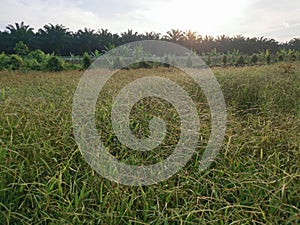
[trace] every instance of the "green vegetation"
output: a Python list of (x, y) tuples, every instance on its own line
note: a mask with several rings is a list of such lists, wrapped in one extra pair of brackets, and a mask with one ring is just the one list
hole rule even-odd
[[(269, 50), (271, 55), (279, 51), (286, 50), (300, 51), (300, 38), (295, 38), (285, 43), (281, 43), (271, 38), (259, 37), (255, 37), (251, 38), (238, 35), (231, 37), (225, 35), (221, 35), (216, 37), (202, 35), (190, 30), (184, 31), (173, 29), (163, 35), (159, 33), (152, 32), (140, 33), (129, 30), (119, 34), (110, 32), (106, 29), (95, 28), (96, 30), (86, 28), (76, 31), (71, 31), (66, 27), (61, 24), (47, 24), (35, 32), (33, 28), (21, 22), (12, 25), (8, 25), (4, 31), (0, 31), (0, 52), (4, 52), (9, 55), (17, 52), (13, 48), (23, 42), (22, 52), (24, 49), (24, 43), (31, 50), (40, 49), (46, 53), (62, 56), (77, 55), (83, 55), (86, 51), (90, 54), (98, 53), (102, 53), (113, 48), (133, 41), (150, 40), (161, 40), (173, 42), (184, 46), (199, 55), (203, 53), (213, 56), (225, 54), (229, 52), (233, 52), (237, 50), (242, 54), (250, 55), (255, 54)], [(26, 54), (26, 51), (21, 53), (18, 49), (17, 54)], [(236, 59), (231, 62), (236, 62)]]
[(250, 61), (251, 65), (256, 65), (258, 63), (259, 59), (257, 55), (255, 54), (254, 53), (251, 57)]
[(207, 65), (210, 66), (211, 66), (212, 63), (211, 58), (209, 55), (208, 58), (206, 62)]
[(82, 65), (83, 69), (88, 69), (92, 62), (89, 55), (87, 53), (85, 54), (84, 55)]
[(268, 50), (266, 50), (265, 59), (266, 57), (266, 64), (269, 65), (271, 64), (271, 56)]
[(12, 70), (16, 70), (20, 69), (23, 64), (23, 59), (18, 55), (13, 54), (13, 55), (10, 56), (10, 59), (8, 63), (8, 68)]
[(285, 61), (284, 60), (284, 57), (281, 53), (278, 57), (278, 61), (281, 62)]
[(223, 55), (222, 62), (222, 63), (224, 66), (227, 65), (228, 61), (228, 59), (227, 55)]
[(14, 48), (14, 52), (19, 55), (27, 55), (29, 51), (28, 46), (21, 41), (17, 43), (16, 44)]
[[(25, 55), (18, 55), (14, 54), (10, 55), (3, 53), (0, 56), (0, 70), (18, 70), (20, 69), (25, 70), (48, 71), (53, 71), (51, 72), (66, 70), (74, 70), (87, 69), (95, 59), (102, 55), (97, 51), (91, 54), (86, 53), (81, 57), (72, 55), (71, 58), (61, 57), (51, 54), (46, 54), (41, 50), (34, 50)], [(205, 61), (207, 65), (212, 67), (217, 66), (232, 66), (261, 65), (270, 65), (271, 63), (282, 62), (295, 62), (300, 60), (297, 54), (300, 54), (298, 51), (288, 51), (282, 50), (276, 54), (271, 55), (268, 50), (259, 54), (254, 54), (250, 56), (243, 54), (237, 50), (221, 55), (214, 50), (208, 54), (203, 53), (200, 57)], [(168, 68), (169, 66), (171, 56), (166, 55), (163, 59), (167, 62), (163, 64), (156, 62), (149, 62), (141, 61), (128, 67), (132, 69), (147, 68), (156, 68), (160, 66), (164, 66)], [(124, 59), (118, 57), (111, 60), (112, 69), (122, 67)], [(186, 56), (186, 66), (191, 67), (195, 66), (190, 56)], [(143, 53), (143, 48), (139, 47), (138, 49), (134, 49), (137, 55)], [(125, 56), (128, 56), (130, 49), (123, 49)], [(26, 52), (20, 50), (17, 52)]]
[(46, 70), (54, 72), (58, 71), (62, 71), (64, 68), (64, 61), (60, 58), (56, 56), (51, 56), (48, 60), (46, 64)]
[[(120, 35), (108, 33), (108, 30), (100, 30), (96, 32), (90, 29), (80, 30), (76, 33), (69, 32), (67, 28), (62, 25), (46, 25), (35, 34), (33, 28), (23, 23), (6, 26), (7, 31), (0, 32), (0, 47), (1, 55), (0, 70), (19, 70), (54, 71), (70, 70), (87, 69), (96, 58), (115, 47), (132, 41), (149, 40), (163, 40), (177, 43), (192, 50), (194, 54), (200, 55), (209, 66), (234, 66), (257, 65), (267, 65), (278, 62), (295, 62), (300, 60), (300, 39), (296, 38), (285, 44), (276, 42), (274, 39), (258, 38), (245, 38), (241, 36), (237, 36), (232, 38), (222, 35), (216, 38), (209, 36), (202, 37), (195, 32), (189, 31), (183, 32), (179, 30), (172, 30), (162, 37), (158, 34), (151, 32), (144, 35), (129, 30)], [(145, 68), (156, 68), (162, 64), (156, 62), (139, 62), (129, 67), (134, 69)], [(134, 54), (138, 56), (143, 52), (143, 48), (138, 46), (132, 51), (125, 46), (121, 49), (125, 57)], [(120, 57), (112, 60), (111, 64), (112, 68), (117, 68), (123, 64), (124, 60)], [(187, 55), (186, 66), (193, 66), (193, 61)], [(164, 56), (167, 62), (169, 62), (169, 56)], [(165, 68), (170, 66), (165, 62)]]
[(46, 62), (48, 58), (49, 55), (46, 55), (43, 51), (39, 50), (33, 50), (35, 51), (31, 51), (28, 55), (29, 60), (30, 59), (34, 59), (38, 61), (37, 62), (41, 64)]
[[(82, 72), (76, 71), (53, 72), (21, 71), (0, 70), (0, 224), (196, 224), (300, 224), (300, 144), (299, 140), (300, 126), (300, 62), (288, 63), (284, 62), (265, 66), (215, 68), (213, 69), (223, 91), (227, 105), (228, 115), (226, 137), (218, 157), (208, 170), (201, 173), (198, 169), (198, 164), (210, 134), (210, 115), (206, 100), (199, 87), (188, 76), (173, 68), (166, 68), (131, 70), (122, 70), (115, 74), (99, 95), (96, 112), (97, 128), (105, 144), (118, 159), (128, 163), (141, 164), (163, 160), (170, 151), (170, 146), (175, 146), (180, 135), (178, 118), (172, 106), (155, 98), (143, 99), (133, 108), (130, 120), (133, 132), (139, 137), (143, 137), (147, 130), (149, 120), (154, 115), (162, 116), (168, 125), (168, 133), (164, 142), (157, 150), (146, 154), (130, 151), (120, 144), (112, 132), (110, 120), (110, 110), (114, 96), (129, 82), (143, 76), (164, 76), (175, 81), (187, 91), (195, 103), (201, 117), (201, 140), (193, 157), (184, 168), (171, 178), (158, 184), (144, 187), (130, 187), (117, 184), (97, 175), (83, 159), (73, 137), (71, 112), (74, 93)], [(1, 54), (0, 64), (10, 57)], [(34, 64), (44, 62), (33, 57)], [(58, 58), (51, 56), (56, 62)]]
[(240, 55), (235, 63), (235, 66), (244, 66), (246, 63), (246, 61), (244, 57), (242, 56), (244, 55)]
[(41, 66), (39, 62), (35, 59), (25, 59), (24, 63), (24, 67), (30, 70), (34, 70), (38, 71), (41, 70)]
[(10, 61), (10, 57), (3, 53), (1, 54), (0, 55), (0, 70), (3, 70), (8, 69)]

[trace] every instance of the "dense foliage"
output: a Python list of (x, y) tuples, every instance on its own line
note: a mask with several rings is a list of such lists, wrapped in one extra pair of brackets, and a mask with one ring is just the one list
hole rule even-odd
[(102, 52), (112, 47), (109, 46), (117, 46), (134, 41), (145, 40), (165, 40), (175, 42), (195, 51), (199, 54), (206, 52), (213, 52), (226, 53), (231, 52), (237, 49), (242, 53), (248, 55), (269, 49), (270, 53), (274, 54), (282, 49), (300, 50), (300, 38), (295, 38), (286, 43), (280, 43), (276, 40), (263, 37), (247, 38), (239, 35), (233, 37), (229, 37), (225, 35), (221, 35), (217, 37), (207, 36), (202, 36), (195, 32), (189, 30), (184, 32), (179, 30), (173, 29), (164, 35), (153, 32), (148, 32), (141, 34), (129, 30), (120, 34), (114, 34), (105, 29), (94, 30), (86, 28), (74, 32), (62, 25), (58, 25), (48, 24), (34, 32), (33, 28), (21, 22), (14, 25), (8, 25), (4, 31), (0, 31), (0, 52), (4, 52), (9, 54), (16, 53), (15, 47), (17, 43), (24, 43), (32, 50), (40, 49), (46, 53), (54, 53), (57, 55), (69, 56), (71, 54), (78, 55), (82, 55), (86, 52), (95, 52), (96, 50)]
[[(45, 25), (43, 29), (39, 29), (37, 33), (33, 33), (33, 28), (23, 23), (7, 26), (8, 31), (0, 32), (0, 44), (0, 70), (16, 70), (57, 71), (79, 69), (87, 69), (96, 58), (119, 45), (133, 41), (149, 39), (160, 39), (174, 42), (191, 49), (194, 52), (201, 56), (208, 66), (229, 66), (262, 65), (270, 64), (278, 62), (292, 62), (300, 60), (300, 52), (299, 39), (294, 39), (288, 43), (284, 44), (280, 44), (273, 39), (257, 38), (250, 39), (239, 36), (231, 38), (226, 36), (220, 36), (216, 38), (206, 36), (202, 37), (191, 31), (183, 32), (174, 29), (163, 36), (154, 32), (143, 34), (134, 33), (130, 30), (120, 35), (116, 34), (112, 34), (107, 31), (102, 29), (97, 32), (89, 29), (80, 30), (76, 33), (70, 32), (63, 25)], [(156, 68), (162, 66), (169, 67), (169, 63), (149, 62), (139, 62), (125, 68)], [(136, 46), (133, 50), (127, 46), (123, 46), (122, 49), (127, 54), (149, 54), (144, 51), (142, 46)], [(124, 63), (123, 58), (115, 58), (110, 63), (112, 68), (118, 68), (123, 67)], [(187, 67), (195, 66), (192, 61), (187, 55), (186, 62)], [(165, 62), (169, 62), (173, 61), (172, 56), (164, 56)]]

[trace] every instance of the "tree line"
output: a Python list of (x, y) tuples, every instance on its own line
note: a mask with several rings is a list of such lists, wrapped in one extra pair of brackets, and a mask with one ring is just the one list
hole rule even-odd
[(271, 38), (260, 37), (248, 38), (240, 35), (232, 37), (221, 35), (216, 37), (208, 36), (202, 36), (195, 32), (190, 30), (186, 31), (182, 31), (177, 29), (173, 29), (169, 31), (164, 35), (154, 32), (148, 32), (141, 34), (132, 30), (127, 31), (119, 34), (110, 32), (106, 29), (95, 30), (88, 28), (81, 29), (75, 32), (71, 31), (63, 25), (55, 24), (47, 24), (35, 32), (31, 26), (23, 22), (8, 25), (4, 31), (0, 31), (0, 51), (9, 54), (14, 53), (14, 48), (17, 43), (21, 41), (27, 45), (31, 51), (39, 49), (47, 53), (53, 53), (60, 56), (81, 55), (87, 52), (92, 52), (97, 51), (102, 52), (111, 48), (134, 41), (147, 40), (161, 40), (172, 41), (188, 48), (194, 51), (198, 54), (204, 54), (208, 52), (212, 52), (227, 53), (238, 49), (241, 53), (250, 55), (256, 53), (267, 50), (274, 54), (282, 49), (290, 49), (300, 51), (300, 38), (295, 38), (285, 43), (281, 43)]

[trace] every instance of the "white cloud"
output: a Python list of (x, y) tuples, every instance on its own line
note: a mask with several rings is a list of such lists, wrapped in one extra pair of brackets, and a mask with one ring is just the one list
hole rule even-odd
[[(0, 29), (4, 29), (6, 25), (16, 22), (24, 21), (26, 23), (37, 29), (48, 23), (58, 24), (62, 24), (74, 31), (86, 27), (95, 29), (106, 28), (113, 32), (121, 32), (131, 29), (138, 32), (153, 31), (159, 32), (164, 34), (168, 30), (177, 28), (183, 30), (191, 29), (197, 31), (201, 34), (206, 34), (217, 35), (221, 34), (234, 35), (241, 34), (247, 36), (253, 36), (270, 35), (281, 40), (287, 40), (299, 34), (296, 31), (300, 22), (299, 18), (300, 12), (300, 0), (238, 0), (208, 0), (163, 0), (129, 0), (125, 1), (119, 0), (21, 0), (11, 0), (1, 5), (0, 12)], [(281, 34), (284, 28), (285, 34)]]
[(282, 25), (287, 28), (290, 28), (290, 24), (286, 22), (283, 22)]
[(28, 24), (35, 28), (40, 28), (44, 25), (49, 23), (58, 24), (62, 24), (72, 29), (76, 29), (80, 27), (91, 25), (91, 26), (95, 25), (99, 19), (96, 15), (92, 13), (81, 9), (71, 2), (65, 1), (55, 1), (51, 2), (36, 0), (27, 1), (27, 5), (23, 2), (18, 0), (13, 0), (8, 2), (5, 6), (0, 9), (0, 23), (6, 25), (9, 23), (19, 22), (23, 21)]
[(247, 14), (240, 22), (239, 27), (241, 28), (241, 32), (247, 36), (263, 36), (272, 37), (280, 41), (284, 41), (289, 40), (293, 37), (299, 36), (299, 29), (297, 33), (295, 27), (299, 28), (300, 18), (300, 0), (275, 0), (277, 1), (269, 0), (260, 0), (251, 4), (248, 10)]

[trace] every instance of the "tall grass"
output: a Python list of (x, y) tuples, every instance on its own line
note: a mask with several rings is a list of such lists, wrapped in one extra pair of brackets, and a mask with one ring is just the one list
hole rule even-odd
[(139, 102), (133, 110), (131, 121), (132, 130), (139, 137), (146, 136), (149, 117), (160, 113), (169, 122), (166, 141), (159, 149), (148, 154), (132, 153), (122, 146), (113, 135), (109, 121), (111, 104), (117, 90), (130, 81), (145, 75), (162, 75), (174, 80), (186, 89), (196, 104), (201, 119), (201, 136), (197, 152), (186, 166), (174, 176), (158, 184), (144, 187), (128, 187), (109, 181), (96, 174), (83, 159), (73, 137), (71, 112), (73, 95), (80, 77), (81, 72), (46, 73), (42, 72), (14, 73), (0, 72), (0, 88), (1, 92), (0, 105), (0, 224), (298, 224), (300, 220), (300, 143), (299, 139), (300, 127), (299, 111), (300, 101), (300, 63), (294, 65), (295, 69), (285, 72), (279, 64), (258, 67), (214, 69), (215, 73), (224, 93), (228, 110), (228, 119), (226, 137), (221, 151), (213, 165), (207, 171), (199, 172), (198, 163), (209, 135), (210, 116), (205, 97), (197, 86), (186, 76), (177, 70), (164, 68), (152, 70), (121, 71), (107, 84), (99, 97), (97, 111), (97, 127), (106, 145), (117, 158), (133, 164), (144, 164), (161, 160), (170, 152), (178, 139), (178, 119), (175, 110), (167, 103), (158, 99), (149, 98)]

